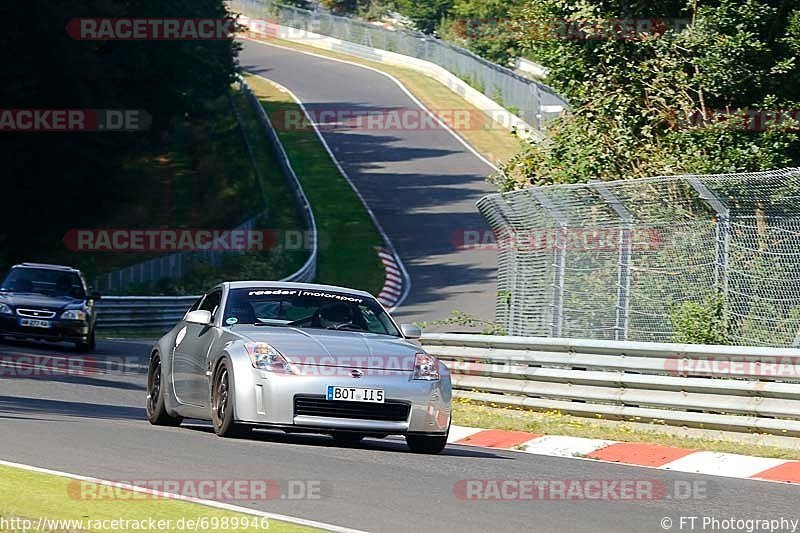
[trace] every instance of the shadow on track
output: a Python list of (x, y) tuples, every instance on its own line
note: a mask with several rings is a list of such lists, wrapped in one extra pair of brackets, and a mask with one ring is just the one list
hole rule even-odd
[[(145, 409), (121, 406), (116, 406), (77, 402), (20, 397), (0, 396), (0, 417), (4, 414), (13, 415), (36, 415), (40, 414), (70, 416), (93, 419), (112, 419), (145, 420)], [(37, 421), (42, 419), (36, 417)]]
[[(411, 455), (420, 455), (411, 453), (403, 440), (393, 438), (383, 439), (377, 439), (367, 438), (358, 445), (350, 446), (343, 446), (336, 443), (329, 436), (317, 434), (287, 433), (280, 431), (265, 429), (257, 429), (248, 436), (225, 440), (271, 443), (279, 444), (309, 446), (325, 448), (337, 448), (351, 450), (360, 450), (393, 453), (405, 453)], [(509, 457), (500, 456), (489, 451), (452, 446), (448, 447), (438, 455), (457, 457), (509, 459)], [(210, 425), (206, 425), (200, 421), (190, 421), (181, 428), (203, 433), (213, 434), (213, 430)]]

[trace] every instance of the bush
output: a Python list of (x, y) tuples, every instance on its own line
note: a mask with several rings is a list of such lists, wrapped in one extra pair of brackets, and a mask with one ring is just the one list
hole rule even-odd
[(788, 121), (767, 129), (746, 128), (743, 121), (731, 118), (752, 111), (796, 110), (800, 101), (800, 69), (796, 58), (800, 52), (800, 0), (789, 1), (782, 9), (760, 0), (730, 0), (628, 5), (620, 2), (588, 2), (579, 9), (566, 0), (545, 0), (525, 7), (523, 27), (538, 31), (550, 21), (565, 19), (575, 21), (636, 18), (691, 19), (691, 25), (633, 38), (577, 39), (531, 37), (523, 42), (526, 56), (550, 68), (549, 82), (571, 102), (571, 113), (553, 122), (547, 142), (532, 145), (505, 165), (497, 186), (502, 190), (555, 183), (580, 183), (592, 180), (628, 179), (661, 175), (759, 171), (789, 166), (800, 160), (800, 144), (795, 125)]
[(675, 330), (672, 341), (678, 343), (724, 345), (730, 344), (730, 322), (725, 309), (724, 297), (720, 294), (713, 294), (700, 302), (688, 301), (672, 306), (670, 313), (670, 319)]

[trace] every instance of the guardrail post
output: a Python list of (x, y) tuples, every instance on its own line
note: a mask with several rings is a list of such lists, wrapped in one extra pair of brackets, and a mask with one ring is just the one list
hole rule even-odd
[(632, 244), (632, 226), (634, 218), (631, 212), (625, 207), (624, 203), (601, 182), (594, 181), (589, 183), (620, 218), (622, 222), (620, 226), (618, 284), (616, 313), (615, 340), (627, 340), (629, 326), (630, 286), (630, 275)]

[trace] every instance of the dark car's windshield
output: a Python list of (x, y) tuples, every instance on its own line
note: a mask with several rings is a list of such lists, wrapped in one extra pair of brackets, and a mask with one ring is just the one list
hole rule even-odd
[(79, 299), (85, 298), (85, 289), (81, 279), (76, 273), (58, 270), (25, 267), (27, 268), (15, 268), (11, 270), (0, 285), (0, 290), (23, 293), (36, 293), (48, 296), (63, 297), (69, 297)]
[(232, 289), (229, 294), (224, 317), (224, 324), (230, 326), (237, 324), (251, 324), (332, 329), (375, 333), (400, 337), (401, 335), (387, 314), (374, 299), (351, 294), (319, 290), (268, 288)]

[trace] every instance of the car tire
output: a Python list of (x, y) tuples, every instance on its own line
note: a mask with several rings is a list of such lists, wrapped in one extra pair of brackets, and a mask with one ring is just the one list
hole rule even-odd
[(214, 431), (219, 437), (244, 437), (251, 433), (252, 427), (237, 423), (234, 419), (235, 407), (235, 385), (230, 361), (224, 357), (217, 366), (213, 376), (211, 395), (211, 402), (212, 420)]
[(92, 351), (96, 348), (96, 340), (95, 331), (93, 328), (86, 342), (80, 342), (76, 343), (76, 348), (79, 353), (88, 353)]
[(148, 369), (146, 410), (148, 420), (152, 425), (165, 426), (179, 426), (183, 418), (170, 415), (167, 411), (165, 405), (163, 383), (163, 375), (160, 356), (156, 354), (151, 357), (150, 365)]
[(363, 439), (365, 435), (357, 433), (338, 432), (331, 435), (337, 445), (346, 447), (359, 445)]
[(406, 435), (406, 442), (411, 451), (415, 453), (428, 454), (439, 454), (446, 446), (449, 433), (449, 426), (447, 434), (441, 436), (437, 435), (433, 436), (423, 435)]

